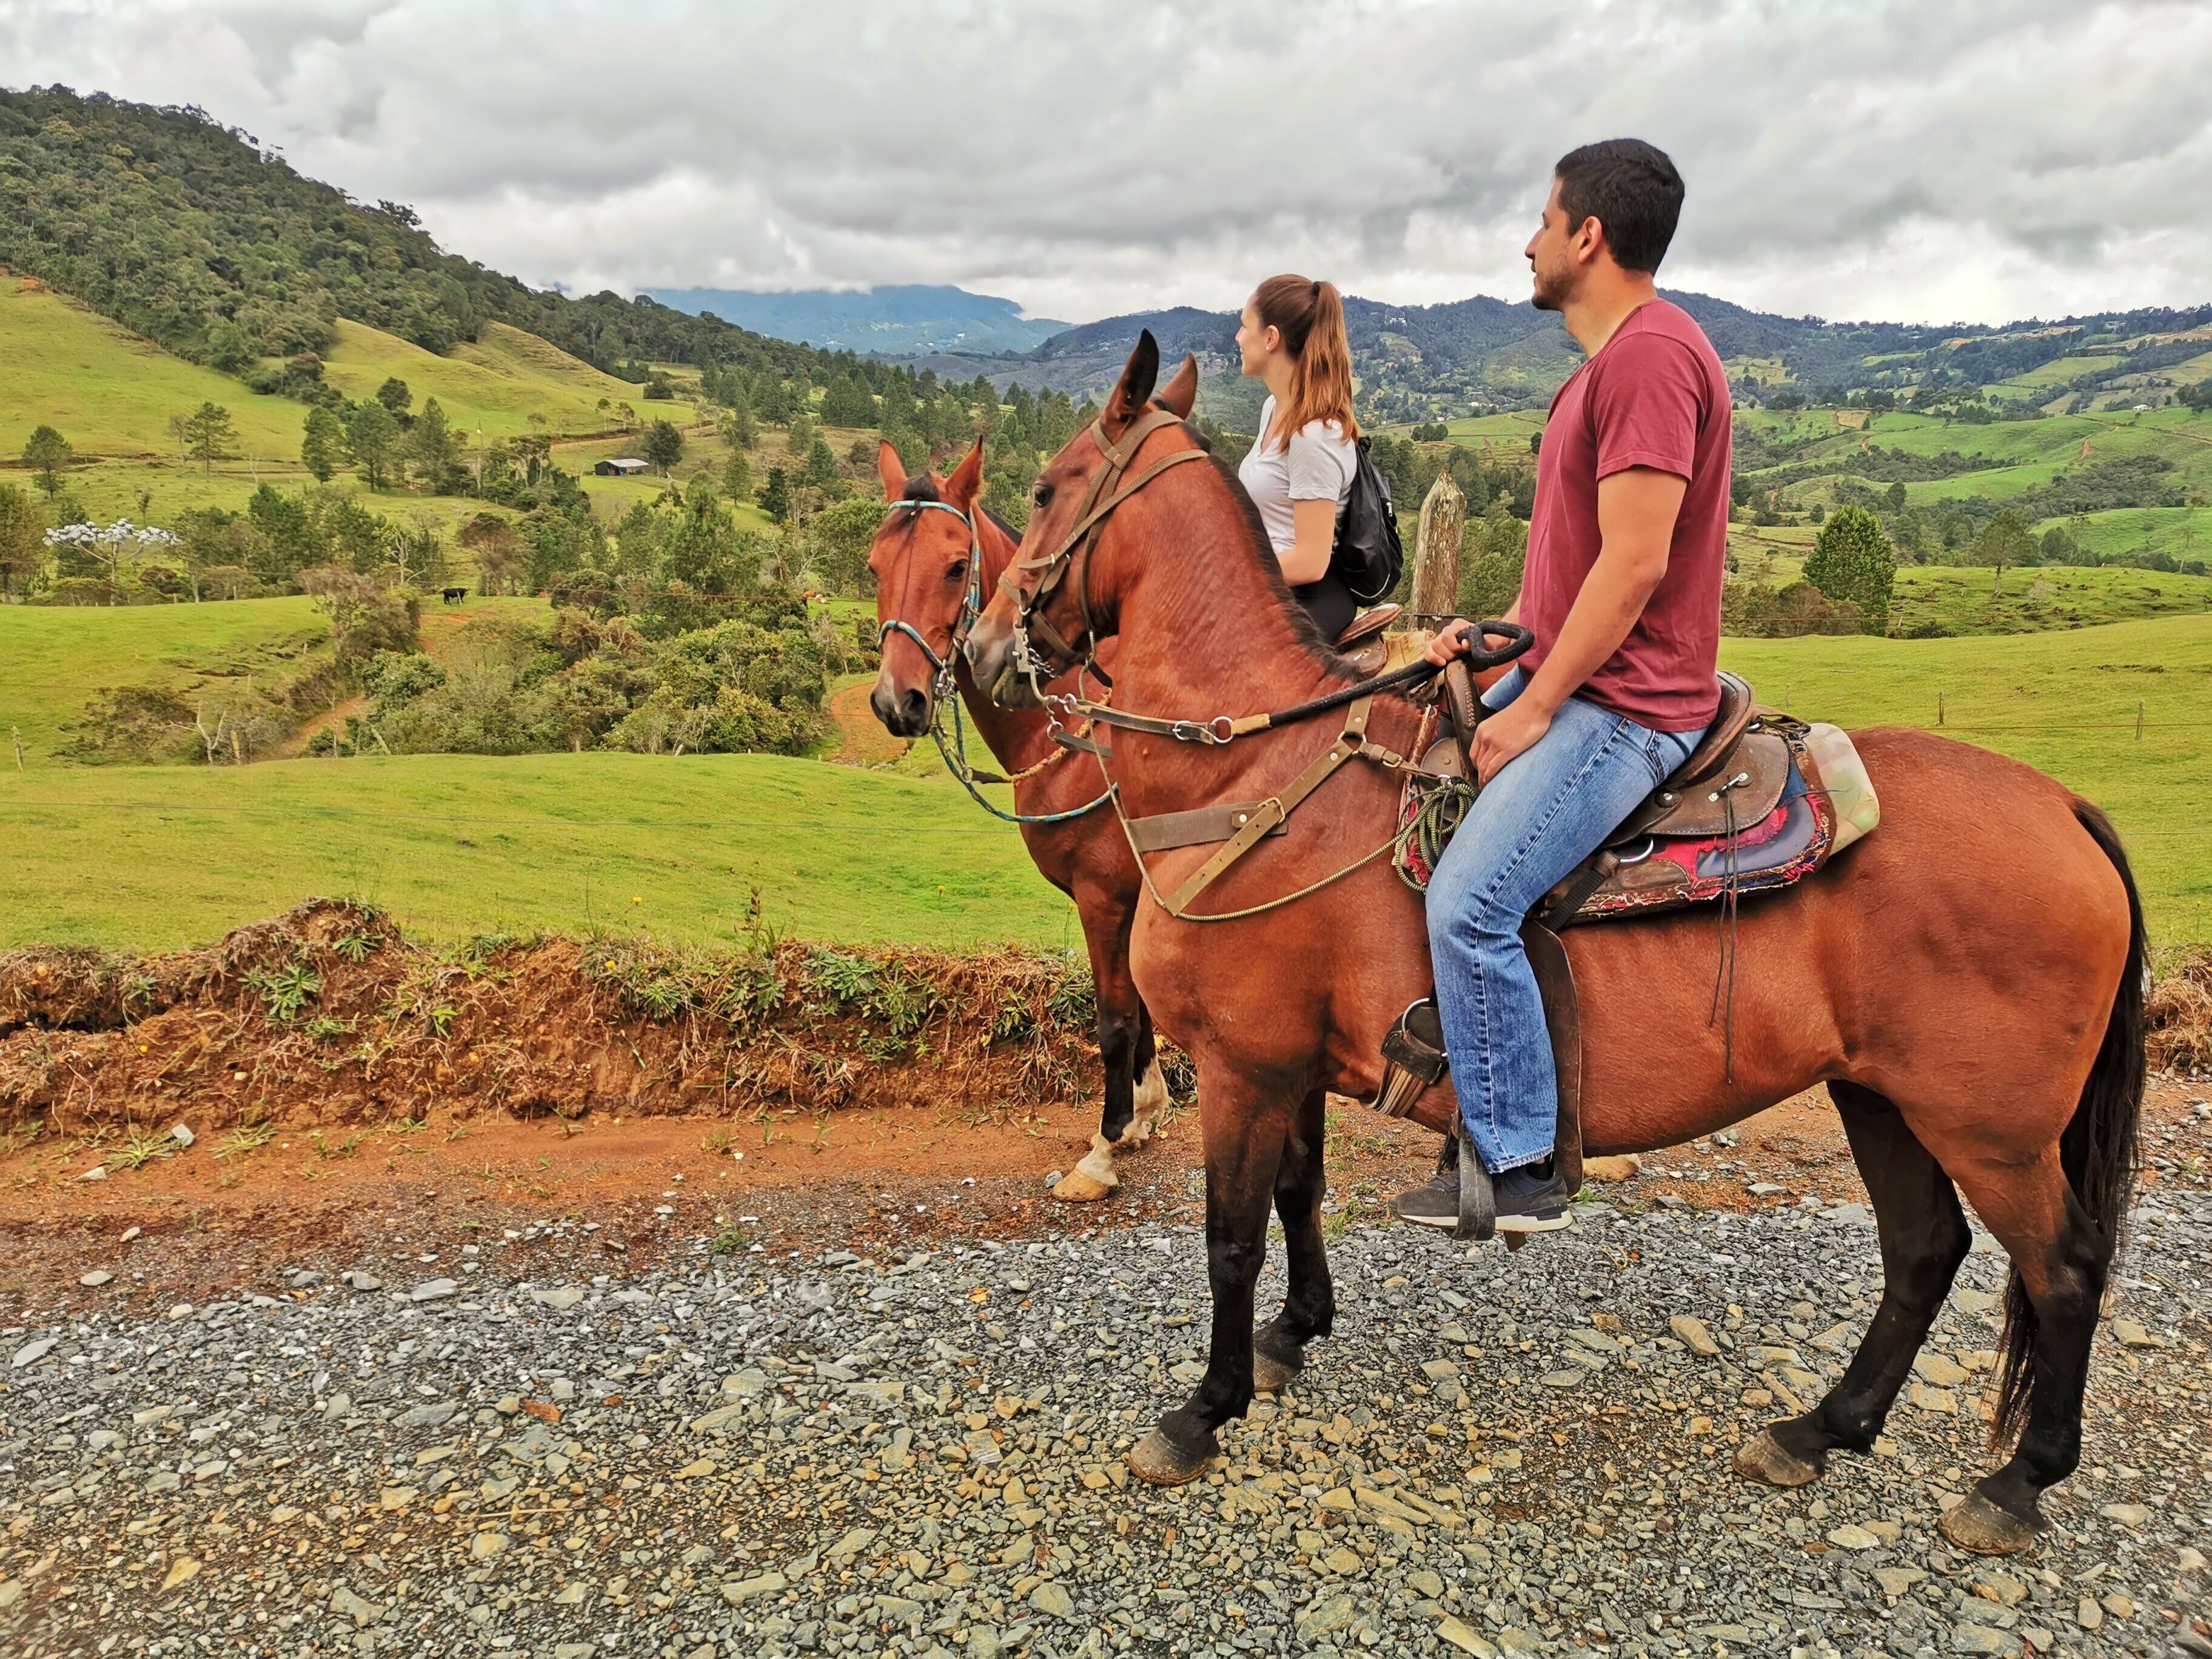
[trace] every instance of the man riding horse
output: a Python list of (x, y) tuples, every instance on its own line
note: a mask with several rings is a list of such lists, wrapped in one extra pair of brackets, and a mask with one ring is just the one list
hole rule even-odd
[[(1654, 275), (1676, 226), (1685, 188), (1670, 159), (1649, 143), (1625, 138), (1577, 148), (1559, 161), (1539, 228), (1528, 245), (1536, 307), (1558, 311), (1587, 358), (1554, 398), (1543, 435), (1522, 590), (1505, 618), (1532, 629), (1536, 644), (1488, 687), (1470, 754), (1482, 787), (1437, 866), (1425, 902), (1442, 1033), (1465, 1132), (1496, 1181), (1497, 1229), (1528, 1233), (1567, 1226), (1570, 1192), (1553, 1162), (1559, 1086), (1539, 987), (1520, 933), (1524, 917), (1688, 757), (1714, 717), (1730, 468), (1730, 398), (1723, 365), (1692, 318), (1656, 294)], [(1402, 1219), (1448, 1229), (1460, 1219), (1459, 1162), (1449, 1142), (1436, 1177), (1393, 1202)], [(1468, 651), (1470, 623), (1453, 622), (1428, 647), (1439, 665)]]

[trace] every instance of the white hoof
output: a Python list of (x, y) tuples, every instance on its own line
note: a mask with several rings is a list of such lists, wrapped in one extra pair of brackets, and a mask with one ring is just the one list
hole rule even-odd
[(1090, 1150), (1066, 1176), (1051, 1189), (1053, 1196), (1070, 1202), (1091, 1202), (1104, 1198), (1118, 1186), (1118, 1175), (1115, 1169), (1110, 1144), (1095, 1134)]

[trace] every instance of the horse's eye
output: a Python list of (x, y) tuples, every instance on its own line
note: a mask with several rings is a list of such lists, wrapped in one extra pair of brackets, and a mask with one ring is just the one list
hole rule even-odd
[(1040, 480), (1033, 488), (1032, 499), (1034, 507), (1041, 509), (1048, 505), (1053, 497), (1054, 490), (1050, 483)]
[(968, 566), (965, 559), (953, 562), (948, 573), (948, 579), (954, 581), (963, 580), (967, 574)]

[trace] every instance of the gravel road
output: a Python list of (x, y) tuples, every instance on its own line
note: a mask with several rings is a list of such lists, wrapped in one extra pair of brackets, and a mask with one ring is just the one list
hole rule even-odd
[(1585, 1205), (1576, 1229), (1510, 1257), (1393, 1229), (1354, 1229), (1332, 1246), (1342, 1313), (1296, 1389), (1224, 1431), (1225, 1464), (1194, 1486), (1164, 1493), (1128, 1480), (1120, 1454), (1195, 1377), (1207, 1316), (1201, 1239), (1159, 1224), (890, 1260), (773, 1255), (729, 1234), (617, 1280), (516, 1282), (502, 1256), (543, 1261), (567, 1224), (457, 1237), (412, 1279), (270, 1267), (265, 1295), (131, 1317), (52, 1310), (0, 1334), (0, 1650), (21, 1659), (64, 1654), (610, 1656), (1360, 1653), (2169, 1654), (2203, 1654), (2211, 1527), (2211, 1199), (2182, 1193), (2142, 1207), (2115, 1316), (2099, 1342), (2083, 1470), (2047, 1502), (2053, 1528), (2029, 1558), (1989, 1563), (1952, 1552), (1932, 1522), (1983, 1465), (1981, 1408), (2002, 1262), (1983, 1239), (1878, 1451), (1795, 1493), (1752, 1488), (1727, 1470), (1739, 1440), (1837, 1375), (1878, 1288), (1873, 1227), (1856, 1205), (1732, 1215)]

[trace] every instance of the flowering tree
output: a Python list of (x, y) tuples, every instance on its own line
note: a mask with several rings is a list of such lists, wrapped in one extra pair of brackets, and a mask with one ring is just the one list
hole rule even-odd
[(121, 579), (120, 563), (125, 548), (134, 546), (143, 550), (177, 545), (178, 539), (171, 532), (159, 527), (134, 526), (128, 519), (119, 519), (105, 527), (91, 522), (79, 522), (49, 529), (43, 538), (48, 548), (76, 547), (106, 563), (110, 588), (119, 588)]

